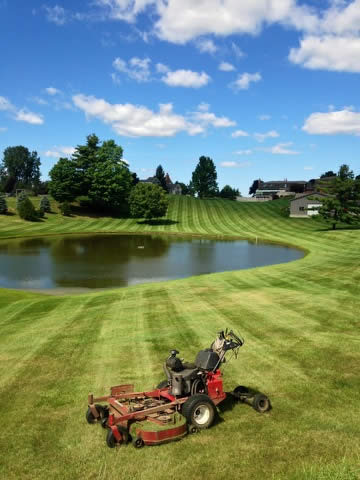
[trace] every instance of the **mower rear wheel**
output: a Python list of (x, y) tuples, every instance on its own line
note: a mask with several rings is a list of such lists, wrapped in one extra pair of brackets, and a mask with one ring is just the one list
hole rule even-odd
[(214, 404), (211, 399), (207, 395), (203, 394), (195, 394), (189, 398), (182, 406), (182, 413), (187, 420), (188, 424), (192, 425), (199, 429), (204, 429), (209, 428), (212, 424), (215, 418), (216, 412), (216, 408)]
[(167, 381), (169, 380), (164, 380), (158, 384), (156, 388), (159, 389), (163, 389), (167, 387), (169, 382)]
[(260, 413), (264, 413), (270, 409), (270, 402), (269, 398), (265, 395), (261, 394), (256, 394), (253, 399), (252, 405), (255, 410)]
[(88, 409), (86, 413), (86, 419), (89, 424), (92, 424), (96, 422), (94, 421), (100, 420), (106, 416), (107, 417), (108, 416), (108, 412), (106, 408), (101, 405), (97, 404), (95, 404), (95, 407), (98, 413), (99, 413), (99, 417), (97, 419), (94, 415), (90, 408), (90, 406)]
[(106, 441), (107, 445), (109, 448), (113, 448), (117, 445), (126, 444), (128, 441), (129, 436), (126, 428), (118, 425), (117, 428), (121, 436), (121, 438), (120, 442), (117, 441), (113, 433), (112, 429), (109, 429), (107, 434)]
[(135, 448), (141, 448), (145, 445), (143, 440), (140, 436), (136, 436), (133, 440), (132, 443)]

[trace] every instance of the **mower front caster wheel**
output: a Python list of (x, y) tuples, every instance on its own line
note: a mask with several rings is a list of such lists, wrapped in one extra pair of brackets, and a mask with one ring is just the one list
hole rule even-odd
[(195, 394), (187, 399), (182, 408), (182, 412), (183, 416), (187, 419), (187, 423), (199, 429), (204, 429), (209, 428), (212, 424), (215, 418), (216, 412), (216, 408), (214, 404), (211, 399), (207, 395), (203, 394)]
[(129, 436), (126, 428), (118, 425), (117, 427), (116, 427), (119, 433), (120, 437), (120, 441), (117, 440), (111, 428), (108, 431), (106, 439), (107, 446), (110, 448), (115, 448), (116, 444), (117, 445), (127, 444)]
[(132, 443), (135, 448), (141, 448), (145, 445), (143, 439), (140, 437), (138, 436), (133, 439)]
[(99, 415), (99, 417), (95, 417), (92, 411), (89, 407), (86, 413), (86, 419), (89, 424), (94, 424), (97, 420), (101, 420), (108, 417), (108, 409), (102, 405), (96, 404), (95, 403), (95, 407)]
[(257, 412), (262, 413), (266, 412), (266, 411), (270, 410), (270, 406), (271, 407), (269, 398), (265, 395), (261, 394), (256, 394), (253, 399), (252, 404), (253, 407)]

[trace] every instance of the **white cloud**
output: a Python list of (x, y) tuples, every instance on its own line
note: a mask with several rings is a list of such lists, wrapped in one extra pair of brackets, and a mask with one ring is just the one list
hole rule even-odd
[(60, 94), (61, 92), (60, 90), (54, 87), (47, 87), (45, 90), (48, 95), (53, 96)]
[(310, 115), (306, 120), (302, 129), (310, 134), (327, 135), (345, 134), (350, 135), (360, 136), (360, 113), (352, 111), (348, 108), (344, 108), (343, 110), (336, 111), (332, 111), (324, 113), (317, 112)]
[(114, 69), (127, 75), (138, 82), (145, 82), (149, 81), (150, 77), (150, 70), (149, 66), (151, 61), (149, 58), (139, 59), (141, 58), (135, 57), (131, 58), (128, 63), (120, 58), (116, 57), (112, 64)]
[(292, 142), (288, 142), (286, 143), (280, 143), (272, 147), (265, 149), (264, 150), (273, 154), (288, 155), (296, 155), (300, 153), (300, 152), (292, 150), (287, 147), (289, 147), (293, 144)]
[(309, 171), (313, 170), (315, 168), (311, 166), (304, 166), (304, 170)]
[(124, 20), (129, 22), (133, 22), (138, 14), (145, 10), (145, 8), (149, 5), (156, 3), (156, 0), (93, 0), (98, 6), (103, 7), (106, 13), (110, 18), (120, 20)]
[(22, 121), (27, 123), (36, 125), (40, 125), (44, 123), (43, 117), (41, 114), (37, 114), (30, 111), (23, 109), (19, 109), (15, 114), (14, 119), (17, 121)]
[(169, 67), (168, 67), (165, 65), (161, 63), (157, 63), (156, 65), (156, 69), (158, 73), (166, 73), (170, 71)]
[(56, 5), (52, 7), (46, 6), (42, 7), (45, 9), (46, 13), (47, 20), (59, 26), (60, 26), (64, 25), (67, 21), (67, 13), (64, 8), (58, 5)]
[(238, 59), (244, 57), (245, 54), (243, 52), (239, 46), (233, 42), (231, 44), (231, 48), (233, 52)]
[(47, 101), (44, 99), (40, 97), (36, 96), (35, 97), (31, 97), (29, 100), (38, 104), (39, 105), (43, 105), (41, 106), (48, 105), (49, 105), (48, 101)]
[(208, 103), (202, 102), (198, 105), (197, 110), (200, 111), (205, 112), (209, 111), (210, 107), (210, 105)]
[(261, 80), (262, 76), (258, 73), (252, 74), (246, 72), (244, 73), (238, 76), (238, 77), (235, 81), (230, 84), (230, 86), (236, 90), (244, 90), (248, 89), (251, 83), (255, 83)]
[(301, 65), (309, 69), (315, 69), (337, 71), (360, 72), (360, 37), (348, 36), (341, 37), (332, 35), (316, 36), (311, 35), (306, 37), (301, 40), (299, 48), (291, 48), (289, 58), (291, 62)]
[(70, 157), (75, 152), (75, 148), (71, 146), (60, 146), (56, 147), (55, 145), (54, 150), (49, 150), (43, 153), (46, 157), (59, 158), (63, 156)]
[(153, 111), (144, 106), (140, 106), (131, 104), (110, 104), (103, 99), (99, 99), (93, 96), (89, 96), (78, 94), (73, 97), (73, 101), (76, 107), (83, 111), (87, 118), (96, 118), (107, 124), (109, 124), (117, 134), (132, 137), (170, 137), (175, 135), (180, 132), (186, 132), (190, 135), (194, 135), (204, 133), (208, 127), (221, 128), (235, 125), (235, 123), (226, 117), (218, 117), (211, 112), (198, 110), (185, 116), (174, 113), (172, 104), (160, 104), (158, 113)]
[(233, 152), (237, 155), (250, 155), (254, 152), (250, 149), (245, 149), (247, 150), (240, 150)]
[(253, 164), (250, 162), (241, 162), (229, 161), (225, 161), (220, 163), (220, 166), (226, 168), (243, 168), (251, 166)]
[(189, 70), (179, 69), (181, 70), (171, 71), (167, 72), (165, 76), (162, 77), (162, 81), (168, 85), (174, 87), (199, 88), (204, 86), (208, 84), (211, 79), (210, 76), (203, 72), (200, 73)]
[(265, 133), (255, 133), (254, 136), (257, 141), (261, 143), (268, 138), (275, 138), (279, 137), (279, 133), (277, 131), (273, 130), (272, 130)]
[(211, 53), (211, 54), (215, 53), (218, 49), (213, 40), (209, 39), (201, 39), (197, 41), (196, 46), (201, 53)]
[(26, 109), (20, 109), (13, 105), (9, 100), (4, 97), (0, 96), (0, 111), (7, 111), (11, 114), (12, 118), (18, 121), (22, 121), (30, 124), (34, 124), (39, 125), (44, 123), (43, 116), (39, 114), (34, 113)]
[(6, 132), (8, 129), (7, 127), (0, 127), (0, 133)]
[(246, 131), (240, 130), (236, 130), (236, 131), (231, 134), (231, 135), (233, 138), (244, 137), (248, 137), (249, 135)]
[(234, 66), (231, 64), (227, 62), (221, 62), (219, 65), (219, 70), (223, 71), (228, 72), (236, 70)]
[(271, 118), (271, 116), (266, 114), (262, 114), (257, 117), (262, 121), (270, 120)]

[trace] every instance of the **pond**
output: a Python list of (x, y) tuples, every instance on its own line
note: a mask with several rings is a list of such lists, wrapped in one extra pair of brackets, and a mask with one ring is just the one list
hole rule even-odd
[(238, 240), (172, 236), (140, 235), (97, 234), (93, 235), (59, 236), (0, 241), (0, 287), (35, 290), (45, 290), (62, 293), (128, 286), (141, 283), (163, 281), (203, 274), (250, 268), (292, 261), (303, 257), (304, 253), (299, 250), (282, 246)]

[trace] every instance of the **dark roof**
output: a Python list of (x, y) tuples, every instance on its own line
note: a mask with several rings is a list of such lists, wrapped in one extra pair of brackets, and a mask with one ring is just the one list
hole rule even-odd
[(302, 198), (312, 196), (317, 197), (315, 196), (329, 197), (329, 195), (318, 192), (310, 192), (312, 193), (308, 193), (294, 198), (293, 199), (289, 201), (292, 202), (296, 200), (298, 200)]

